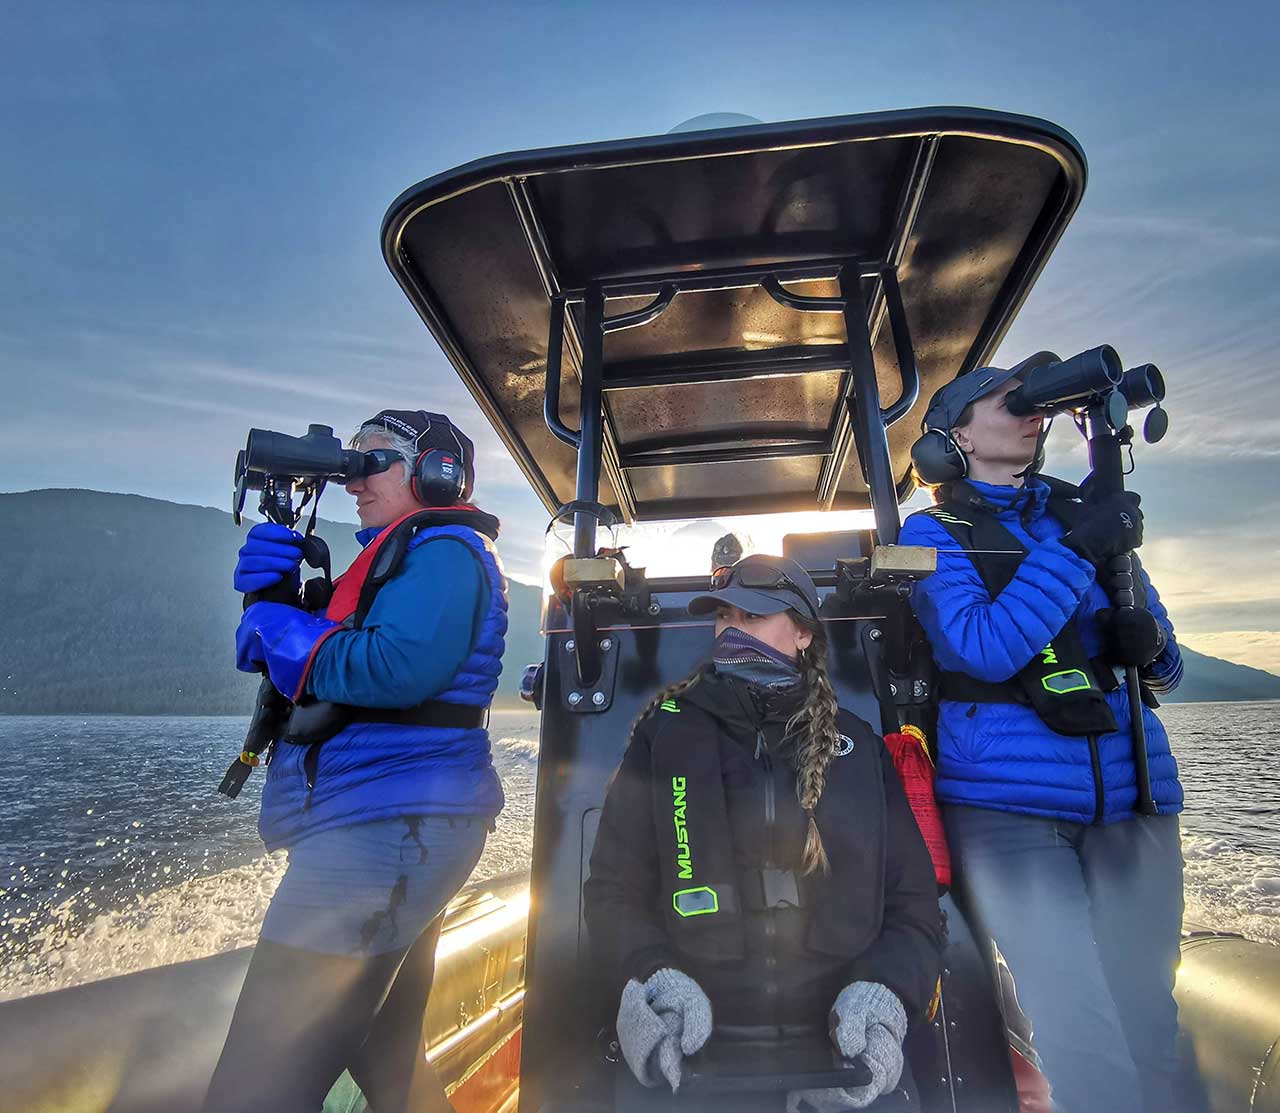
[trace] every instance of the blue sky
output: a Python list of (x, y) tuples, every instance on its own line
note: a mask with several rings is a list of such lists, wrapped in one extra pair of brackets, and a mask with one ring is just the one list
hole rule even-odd
[[(731, 111), (777, 120), (936, 104), (970, 104), (1043, 116), (1071, 130), (1089, 155), (1090, 181), (1083, 205), (999, 354), (1011, 361), (1041, 347), (1067, 353), (1108, 341), (1132, 364), (1153, 360), (1166, 372), (1174, 430), (1162, 445), (1141, 451), (1137, 477), (1150, 525), (1144, 555), (1188, 645), (1280, 671), (1280, 378), (1274, 372), (1280, 338), (1279, 16), (1262, 4), (706, 4), (98, 3), (7, 3), (0, 14), (0, 364), (0, 491), (75, 485), (225, 506), (233, 457), (249, 424), (298, 430), (319, 419), (345, 432), (383, 404), (446, 409), (473, 433), (483, 453), (480, 499), (508, 520), (506, 556), (514, 571), (535, 573), (543, 513), (383, 266), (377, 231), (387, 204), (410, 183), (466, 160), (499, 151), (660, 132), (700, 112)], [(1083, 459), (1069, 429), (1056, 429), (1050, 450), (1062, 474), (1078, 476)], [(339, 493), (327, 505), (330, 516), (350, 517)]]

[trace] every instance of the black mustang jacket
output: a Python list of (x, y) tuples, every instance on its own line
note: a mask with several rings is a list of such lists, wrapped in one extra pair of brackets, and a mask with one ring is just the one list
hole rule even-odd
[(816, 816), (832, 872), (802, 875), (801, 859), (808, 823), (797, 799), (793, 740), (785, 739), (785, 723), (799, 705), (797, 694), (775, 695), (710, 671), (697, 684), (641, 721), (607, 792), (584, 891), (585, 916), (593, 950), (613, 991), (666, 965), (680, 969), (698, 981), (711, 1000), (717, 1025), (826, 1025), (827, 1013), (842, 986), (863, 979), (891, 987), (913, 1019), (925, 1015), (940, 971), (944, 934), (932, 864), (882, 740), (862, 719), (840, 711), (841, 755), (832, 759)]

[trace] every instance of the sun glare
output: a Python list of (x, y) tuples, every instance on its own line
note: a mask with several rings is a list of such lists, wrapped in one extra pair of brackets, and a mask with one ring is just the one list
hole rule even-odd
[[(783, 554), (786, 535), (869, 529), (875, 524), (871, 511), (812, 511), (765, 515), (737, 516), (645, 523), (598, 531), (598, 544), (624, 546), (628, 563), (645, 569), (650, 577), (709, 574), (713, 566), (712, 551), (716, 541), (730, 533), (736, 535), (745, 556), (754, 553)], [(550, 592), (549, 577), (551, 566), (572, 550), (572, 525), (556, 525), (548, 536), (543, 555), (542, 568), (544, 591)]]

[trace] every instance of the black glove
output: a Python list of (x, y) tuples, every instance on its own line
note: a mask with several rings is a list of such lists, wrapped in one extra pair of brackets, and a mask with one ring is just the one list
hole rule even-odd
[(1104, 498), (1087, 510), (1081, 521), (1062, 538), (1062, 543), (1086, 561), (1100, 566), (1109, 558), (1137, 549), (1141, 544), (1143, 537), (1143, 516), (1139, 508), (1140, 496), (1132, 492), (1119, 492)]
[(1103, 634), (1106, 658), (1115, 665), (1144, 667), (1152, 663), (1162, 652), (1167, 642), (1166, 632), (1151, 611), (1144, 608), (1126, 607), (1100, 609), (1095, 615)]

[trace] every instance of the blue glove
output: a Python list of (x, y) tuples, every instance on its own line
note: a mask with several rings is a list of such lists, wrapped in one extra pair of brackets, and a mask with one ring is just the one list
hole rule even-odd
[(245, 593), (260, 591), (288, 579), (297, 580), (303, 556), (302, 535), (287, 527), (271, 522), (264, 522), (253, 526), (241, 548), (233, 579), (235, 590)]
[(286, 604), (259, 602), (246, 608), (236, 634), (236, 666), (241, 671), (257, 673), (264, 665), (273, 684), (282, 695), (296, 702), (302, 696), (316, 647), (331, 633), (342, 628), (341, 624)]

